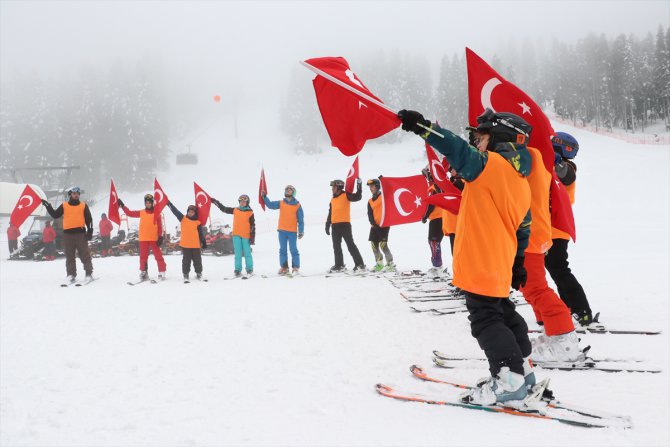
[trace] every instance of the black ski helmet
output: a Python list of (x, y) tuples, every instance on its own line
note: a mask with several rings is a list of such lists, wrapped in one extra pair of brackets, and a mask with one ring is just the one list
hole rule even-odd
[(381, 184), (379, 179), (371, 179), (367, 181), (367, 185), (370, 186), (374, 185), (375, 186), (377, 191), (381, 191)]
[(337, 179), (336, 180), (332, 180), (330, 183), (330, 186), (336, 186), (338, 190), (343, 190), (345, 186), (345, 182), (341, 180)]
[(496, 144), (500, 143), (509, 142), (521, 144), (527, 144), (533, 127), (520, 116), (511, 113), (503, 112), (495, 112), (487, 107), (484, 113), (477, 118), (478, 125), (476, 131), (482, 133), (490, 134), (490, 139), (489, 148), (494, 148)]
[(238, 201), (238, 202), (242, 201), (246, 201), (248, 204), (250, 201), (249, 195), (243, 194), (239, 196)]
[(559, 154), (566, 159), (571, 159), (575, 158), (579, 149), (579, 145), (576, 139), (571, 135), (567, 133), (563, 132), (557, 132), (555, 136), (552, 139), (552, 143), (554, 151)]

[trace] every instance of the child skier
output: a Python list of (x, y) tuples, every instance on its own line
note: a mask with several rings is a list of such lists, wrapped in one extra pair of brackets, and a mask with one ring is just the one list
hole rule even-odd
[[(510, 283), (515, 289), (525, 282), (523, 257), (529, 234), (531, 195), (526, 177), (531, 170), (530, 157), (526, 146), (531, 128), (521, 117), (508, 113), (495, 113), (488, 109), (477, 119), (482, 136), (476, 143), (478, 150), (453, 133), (427, 120), (419, 112), (403, 110), (398, 113), (403, 130), (417, 133), (434, 148), (445, 156), (450, 164), (466, 181), (457, 221), (454, 254), (454, 285), (461, 288), (465, 294), (472, 334), (477, 340), (488, 360), (491, 377), (462, 395), (462, 402), (484, 405), (524, 399), (535, 382), (535, 376), (524, 358), (530, 355), (531, 347), (526, 324), (509, 299)], [(429, 132), (423, 126), (434, 129), (444, 136), (440, 137)]]
[[(428, 271), (428, 275), (437, 276), (442, 272), (442, 267), (441, 242), (444, 236), (442, 229), (442, 213), (440, 209), (433, 205), (428, 205), (426, 212), (422, 219), (422, 223), (429, 221), (428, 238), (429, 245), (431, 252), (431, 260), (432, 266)], [(441, 191), (434, 181), (431, 174), (428, 165), (421, 172), (429, 183), (428, 196), (441, 193)]]
[(246, 271), (248, 276), (253, 275), (253, 260), (250, 246), (255, 244), (255, 220), (253, 211), (249, 206), (250, 199), (248, 195), (244, 194), (238, 198), (239, 206), (235, 208), (227, 207), (223, 205), (217, 200), (213, 198), (211, 200), (222, 212), (233, 215), (233, 243), (235, 259), (235, 266), (234, 275), (238, 277), (242, 276), (242, 256), (244, 255)]
[(357, 191), (353, 194), (344, 191), (345, 185), (344, 181), (340, 180), (334, 180), (330, 182), (332, 193), (325, 229), (327, 235), (331, 235), (331, 225), (332, 227), (332, 240), (334, 252), (335, 262), (334, 266), (328, 271), (332, 273), (346, 271), (344, 263), (341, 243), (344, 238), (348, 250), (354, 261), (354, 272), (364, 272), (366, 268), (364, 262), (356, 245), (353, 239), (351, 222), (350, 221), (350, 203), (360, 201), (362, 197), (362, 182), (360, 178), (356, 180), (357, 186)]
[(89, 208), (85, 202), (80, 201), (81, 188), (77, 187), (73, 187), (68, 190), (68, 201), (62, 203), (55, 211), (47, 200), (42, 200), (42, 203), (53, 219), (63, 217), (63, 247), (65, 252), (66, 260), (67, 283), (63, 285), (69, 285), (74, 283), (76, 279), (76, 253), (78, 253), (86, 274), (84, 283), (88, 283), (93, 280), (92, 276), (93, 266), (88, 241), (92, 239), (93, 229), (93, 225), (92, 216)]
[[(587, 326), (594, 322), (592, 312), (588, 300), (582, 287), (571, 271), (568, 260), (568, 245), (570, 238), (569, 234), (552, 227), (552, 239), (553, 243), (545, 259), (545, 265), (557, 287), (559, 296), (570, 309), (573, 317), (581, 326)], [(571, 135), (563, 132), (557, 132), (556, 136), (552, 138), (552, 142), (555, 154), (555, 171), (560, 181), (565, 185), (572, 204), (574, 205), (576, 181), (576, 166), (573, 160), (579, 149), (578, 141)]]
[(284, 198), (280, 201), (271, 201), (264, 193), (262, 197), (265, 204), (269, 209), (280, 210), (277, 230), (280, 248), (279, 249), (279, 260), (280, 266), (279, 275), (286, 275), (289, 274), (287, 244), (290, 247), (292, 268), (291, 275), (299, 274), (300, 264), (300, 255), (297, 246), (297, 239), (301, 239), (304, 234), (304, 211), (299, 201), (295, 198), (296, 190), (292, 185), (286, 185), (284, 192)]
[(161, 281), (166, 279), (166, 264), (162, 254), (161, 247), (163, 240), (163, 229), (161, 216), (155, 216), (154, 209), (154, 197), (150, 194), (145, 194), (144, 199), (145, 209), (133, 211), (130, 211), (119, 198), (118, 203), (128, 217), (140, 218), (139, 227), (140, 270), (140, 280), (144, 281), (149, 279), (148, 274), (148, 257), (150, 252), (152, 252), (157, 263), (158, 269), (158, 277)]
[(99, 230), (102, 242), (101, 245), (101, 257), (109, 256), (112, 254), (111, 245), (111, 233), (113, 229), (113, 225), (111, 221), (107, 217), (106, 213), (101, 213), (101, 219), (99, 223)]
[(55, 246), (56, 232), (52, 225), (50, 221), (47, 221), (43, 230), (42, 241), (44, 245), (43, 254), (43, 260), (50, 261), (55, 260), (56, 251)]
[(182, 249), (182, 268), (183, 278), (185, 282), (189, 281), (190, 268), (192, 263), (198, 280), (202, 280), (202, 259), (201, 250), (207, 247), (204, 230), (198, 218), (198, 208), (194, 205), (188, 206), (186, 215), (182, 214), (169, 200), (167, 205), (170, 209), (181, 225), (181, 236), (179, 245)]
[[(367, 211), (368, 217), (371, 227), (369, 237), (376, 262), (374, 269), (375, 272), (388, 271), (395, 271), (395, 266), (392, 254), (388, 246), (388, 238), (390, 227), (381, 227), (382, 209), (382, 202), (381, 183), (379, 179), (371, 179), (367, 181), (372, 197), (368, 200)], [(386, 256), (386, 268), (383, 261)]]

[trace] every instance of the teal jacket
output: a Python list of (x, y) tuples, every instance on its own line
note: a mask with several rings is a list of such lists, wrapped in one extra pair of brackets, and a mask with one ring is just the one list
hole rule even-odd
[[(488, 152), (481, 152), (466, 141), (448, 130), (444, 129), (433, 123), (430, 128), (442, 134), (444, 138), (428, 132), (422, 136), (430, 146), (445, 156), (451, 167), (467, 182), (475, 180), (483, 171), (488, 160)], [(508, 142), (497, 144), (493, 151), (504, 157), (517, 172), (527, 177), (531, 173), (532, 159), (526, 145)], [(517, 256), (524, 256), (530, 234), (531, 215), (530, 208), (517, 231)]]

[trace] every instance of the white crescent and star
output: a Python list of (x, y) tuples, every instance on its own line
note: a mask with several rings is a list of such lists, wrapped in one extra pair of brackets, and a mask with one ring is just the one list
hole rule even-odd
[(24, 198), (27, 198), (29, 202), (24, 206), (28, 207), (31, 206), (33, 203), (33, 198), (29, 195), (24, 195), (20, 197), (19, 201), (19, 205), (18, 208), (21, 209), (22, 209), (22, 205), (20, 203)]
[[(401, 194), (406, 192), (412, 194), (412, 192), (405, 188), (400, 188), (394, 192), (394, 202), (395, 206), (398, 211), (403, 217), (406, 217), (416, 210), (412, 210), (408, 212), (402, 207), (399, 201)], [(418, 209), (421, 205), (421, 199), (419, 196), (415, 196), (414, 203)]]
[(364, 89), (366, 89), (358, 79), (357, 80), (353, 72), (349, 69), (347, 69), (344, 73), (351, 82), (355, 84)]
[(492, 105), (491, 100), (491, 96), (495, 88), (503, 82), (498, 79), (494, 77), (490, 79), (486, 82), (482, 88), (480, 97), (481, 103), (484, 109), (489, 108), (495, 112), (495, 110)]
[(160, 203), (163, 201), (164, 197), (164, 195), (161, 190), (157, 189), (155, 189), (154, 192), (154, 196), (156, 197), (160, 195), (160, 200), (156, 200), (156, 203)]
[(207, 195), (203, 192), (201, 191), (197, 193), (195, 197), (197, 202), (198, 197), (202, 195), (204, 198), (204, 202), (201, 202), (203, 203), (199, 205), (201, 206), (207, 204), (208, 200)]
[(350, 169), (347, 175), (347, 179), (350, 178), (355, 175), (354, 168), (353, 164), (350, 168)]
[(112, 204), (113, 203), (117, 203), (118, 201), (117, 195), (116, 192), (112, 191), (111, 194), (111, 196), (113, 200)]
[(532, 114), (530, 111), (530, 106), (528, 106), (525, 102), (518, 103), (518, 104), (522, 109), (522, 115), (526, 113), (527, 113), (532, 116)]
[(443, 169), (444, 169), (439, 160), (432, 160), (431, 165), (432, 174), (435, 178), (437, 180), (441, 182), (445, 180), (444, 178), (440, 178), (438, 174), (438, 168), (435, 167), (435, 163), (436, 164)]

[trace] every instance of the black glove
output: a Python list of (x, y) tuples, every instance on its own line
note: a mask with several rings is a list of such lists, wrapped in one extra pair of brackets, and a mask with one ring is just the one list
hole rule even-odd
[(92, 240), (93, 234), (93, 229), (91, 228), (89, 228), (86, 233), (86, 236), (88, 241)]
[(251, 238), (250, 241), (250, 245), (255, 245), (255, 239)]
[(210, 198), (211, 202), (216, 205), (219, 206), (221, 206), (221, 204), (218, 200), (214, 198)]
[(526, 285), (527, 279), (527, 272), (524, 266), (524, 256), (515, 256), (514, 263), (512, 269), (512, 280), (511, 287), (517, 290)]
[(47, 200), (43, 199), (42, 198), (41, 202), (43, 206), (48, 207), (50, 206), (50, 204)]
[(424, 216), (421, 220), (421, 221), (424, 225), (427, 221), (427, 218), (425, 217)]
[(118, 199), (118, 203), (117, 201), (119, 208), (123, 208), (125, 206), (122, 200), (120, 199)]
[(427, 130), (417, 125), (421, 124), (429, 128), (431, 124), (430, 121), (424, 118), (423, 115), (415, 111), (402, 110), (398, 113), (398, 117), (402, 122), (402, 129), (409, 132), (413, 132), (418, 135), (423, 135)]
[(327, 223), (325, 225), (325, 230), (326, 234), (330, 236), (331, 232), (330, 234), (330, 225), (331, 224)]
[(299, 238), (297, 239), (302, 239), (302, 238), (304, 235), (304, 233), (300, 232), (301, 233), (298, 233), (297, 237)]
[(164, 239), (163, 236), (162, 236), (158, 237), (158, 238), (156, 242), (156, 243), (159, 248), (162, 244)]
[(203, 249), (203, 250), (207, 248), (207, 244), (206, 243), (202, 243), (201, 245), (201, 249)]

